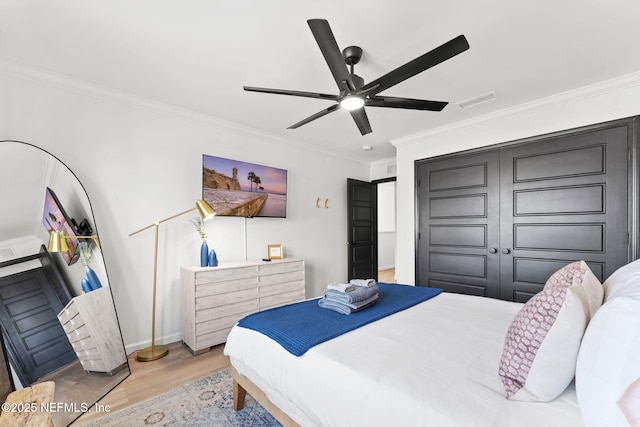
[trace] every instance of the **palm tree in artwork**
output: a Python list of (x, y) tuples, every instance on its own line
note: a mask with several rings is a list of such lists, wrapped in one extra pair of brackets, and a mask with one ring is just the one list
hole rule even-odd
[(255, 178), (258, 176), (252, 171), (250, 173), (249, 171), (247, 178), (250, 182), (251, 184), (251, 191), (253, 191), (253, 183), (255, 182)]
[(258, 186), (260, 185), (258, 184), (261, 184), (261, 180), (259, 176), (256, 176), (254, 179), (254, 183), (256, 184), (256, 188), (257, 190), (255, 191), (258, 191), (259, 188), (263, 188)]

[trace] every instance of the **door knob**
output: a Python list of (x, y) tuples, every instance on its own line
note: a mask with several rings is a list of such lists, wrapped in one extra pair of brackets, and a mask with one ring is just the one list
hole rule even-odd
[(497, 253), (497, 248), (493, 247), (491, 247), (490, 249), (489, 247), (489, 251), (492, 255), (493, 254)]
[(510, 254), (511, 250), (508, 248), (504, 248), (503, 250), (502, 248), (502, 253), (506, 255), (509, 254)]

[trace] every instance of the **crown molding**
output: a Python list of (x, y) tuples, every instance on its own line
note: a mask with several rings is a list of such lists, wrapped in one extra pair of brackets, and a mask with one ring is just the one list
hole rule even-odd
[(224, 127), (302, 149), (313, 151), (341, 159), (370, 166), (370, 162), (352, 158), (319, 148), (303, 144), (296, 140), (267, 132), (205, 114), (136, 95), (64, 75), (54, 73), (16, 62), (0, 59), (0, 74), (78, 94), (95, 98), (114, 103), (155, 113), (166, 114)]
[(371, 166), (380, 166), (393, 165), (397, 163), (397, 158), (395, 157), (390, 157), (388, 158), (380, 159), (370, 162)]
[(456, 130), (474, 126), (478, 124), (494, 120), (504, 119), (510, 117), (565, 105), (587, 99), (625, 90), (640, 85), (640, 71), (573, 90), (543, 98), (472, 118), (389, 141), (396, 147), (422, 142), (424, 138)]

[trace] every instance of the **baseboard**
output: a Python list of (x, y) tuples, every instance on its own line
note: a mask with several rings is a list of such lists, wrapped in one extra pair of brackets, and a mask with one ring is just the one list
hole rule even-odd
[[(131, 354), (138, 350), (151, 346), (151, 337), (147, 340), (141, 341), (134, 343), (125, 344), (125, 350), (127, 355)], [(182, 337), (181, 333), (177, 333), (159, 337), (155, 337), (155, 344), (160, 344), (165, 345), (170, 344), (181, 341)]]

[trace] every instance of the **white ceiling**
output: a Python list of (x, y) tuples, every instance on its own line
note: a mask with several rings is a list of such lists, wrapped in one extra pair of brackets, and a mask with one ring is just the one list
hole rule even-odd
[[(502, 0), (341, 0), (81, 0), (0, 0), (0, 60), (98, 85), (223, 119), (344, 156), (367, 162), (396, 156), (390, 141), (449, 124), (639, 71), (640, 0), (544, 0), (521, 2)], [(366, 109), (374, 132), (362, 137), (346, 111), (338, 111), (295, 130), (285, 129), (292, 124), (331, 105), (332, 101), (245, 92), (242, 85), (338, 94), (336, 85), (305, 20), (312, 18), (328, 19), (339, 46), (359, 45), (365, 52), (355, 71), (368, 82), (463, 33), (471, 49), (380, 94), (451, 102), (441, 113), (382, 108)], [(463, 110), (454, 103), (495, 91), (498, 100)], [(373, 146), (373, 151), (362, 151), (363, 144)]]

